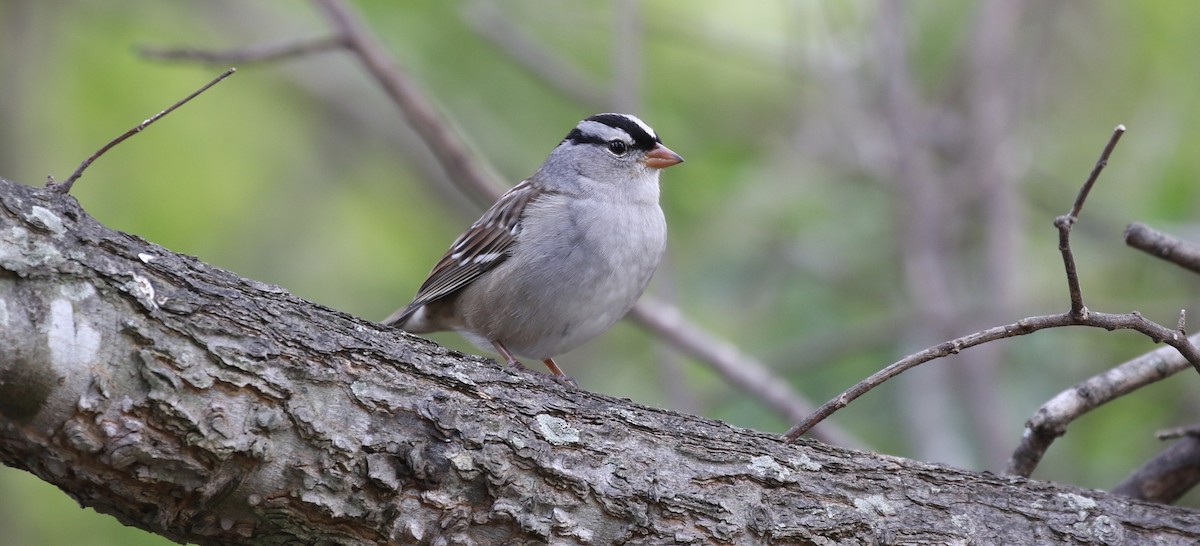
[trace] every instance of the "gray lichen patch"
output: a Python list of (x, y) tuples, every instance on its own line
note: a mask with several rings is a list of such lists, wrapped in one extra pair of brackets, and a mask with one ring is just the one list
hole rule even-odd
[(27, 217), (31, 224), (45, 228), (57, 238), (62, 236), (66, 231), (63, 221), (55, 214), (47, 208), (35, 205), (31, 209)]
[(55, 268), (64, 262), (64, 258), (60, 251), (53, 246), (35, 237), (30, 237), (30, 231), (18, 226), (14, 226), (7, 229), (0, 229), (0, 268), (15, 272), (23, 276), (27, 275), (31, 272), (47, 268)]
[(579, 431), (571, 426), (563, 419), (545, 414), (539, 414), (536, 418), (538, 425), (538, 431), (545, 440), (550, 443), (557, 446), (573, 444), (580, 441)]

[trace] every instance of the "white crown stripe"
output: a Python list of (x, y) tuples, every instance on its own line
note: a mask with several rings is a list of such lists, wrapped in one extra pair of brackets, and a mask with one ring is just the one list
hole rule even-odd
[(646, 133), (650, 135), (653, 139), (658, 140), (658, 136), (654, 130), (647, 124), (643, 121), (637, 117), (632, 115), (626, 114), (619, 114), (633, 121), (643, 129)]
[(585, 120), (576, 127), (584, 134), (597, 137), (605, 141), (616, 139), (632, 143), (633, 139), (625, 130), (613, 127), (600, 122)]

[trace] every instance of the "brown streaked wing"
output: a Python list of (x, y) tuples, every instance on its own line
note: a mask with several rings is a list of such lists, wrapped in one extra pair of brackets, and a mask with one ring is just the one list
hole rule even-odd
[(435, 266), (408, 307), (412, 309), (447, 296), (461, 289), (508, 258), (520, 227), (520, 221), (525, 207), (543, 193), (541, 188), (525, 180), (508, 191), (491, 207), (463, 234), (452, 245)]

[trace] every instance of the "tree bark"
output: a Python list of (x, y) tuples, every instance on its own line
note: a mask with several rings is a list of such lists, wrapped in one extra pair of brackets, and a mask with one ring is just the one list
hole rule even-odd
[(564, 387), (541, 375), (519, 372), (296, 298), (280, 288), (253, 281), (105, 227), (86, 214), (74, 199), (0, 179), (0, 460), (55, 484), (84, 504), (172, 540), (209, 544), (1009, 544), (1193, 544), (1200, 539), (1200, 514), (1047, 482), (1004, 478), (808, 442), (788, 446), (775, 436)]

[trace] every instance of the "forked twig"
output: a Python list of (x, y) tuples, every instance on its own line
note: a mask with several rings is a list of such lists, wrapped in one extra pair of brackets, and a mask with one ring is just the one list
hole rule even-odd
[(1086, 316), (1087, 310), (1084, 304), (1078, 277), (1076, 266), (1070, 244), (1070, 231), (1077, 220), (1087, 198), (1099, 175), (1106, 165), (1117, 143), (1126, 130), (1125, 125), (1118, 125), (1115, 129), (1104, 149), (1078, 194), (1071, 209), (1067, 214), (1056, 218), (1054, 224), (1059, 232), (1059, 247), (1064, 263), (1071, 303), (1071, 314), (1080, 317)]
[(51, 177), (47, 184), (47, 188), (53, 191), (64, 194), (69, 193), (75, 182), (82, 176), (84, 171), (97, 159), (110, 149), (143, 130), (156, 121), (188, 102), (234, 73), (237, 69), (232, 67), (199, 89), (164, 110), (145, 120), (123, 134), (110, 141), (86, 159), (80, 165), (68, 179), (61, 183), (55, 183)]
[(858, 397), (893, 377), (922, 363), (960, 352), (961, 350), (996, 340), (1024, 335), (1048, 328), (1068, 326), (1087, 326), (1108, 329), (1131, 329), (1142, 333), (1155, 342), (1163, 342), (1175, 348), (1200, 373), (1200, 351), (1182, 333), (1183, 327), (1173, 330), (1145, 318), (1137, 312), (1121, 315), (1088, 311), (1084, 304), (1070, 243), (1070, 229), (1080, 214), (1087, 197), (1126, 128), (1118, 124), (1067, 215), (1056, 217), (1054, 224), (1059, 229), (1059, 247), (1062, 254), (1070, 292), (1071, 310), (1067, 313), (1026, 318), (1015, 323), (970, 334), (926, 349), (893, 363), (848, 389), (816, 410), (785, 433), (784, 439), (794, 441), (820, 422)]

